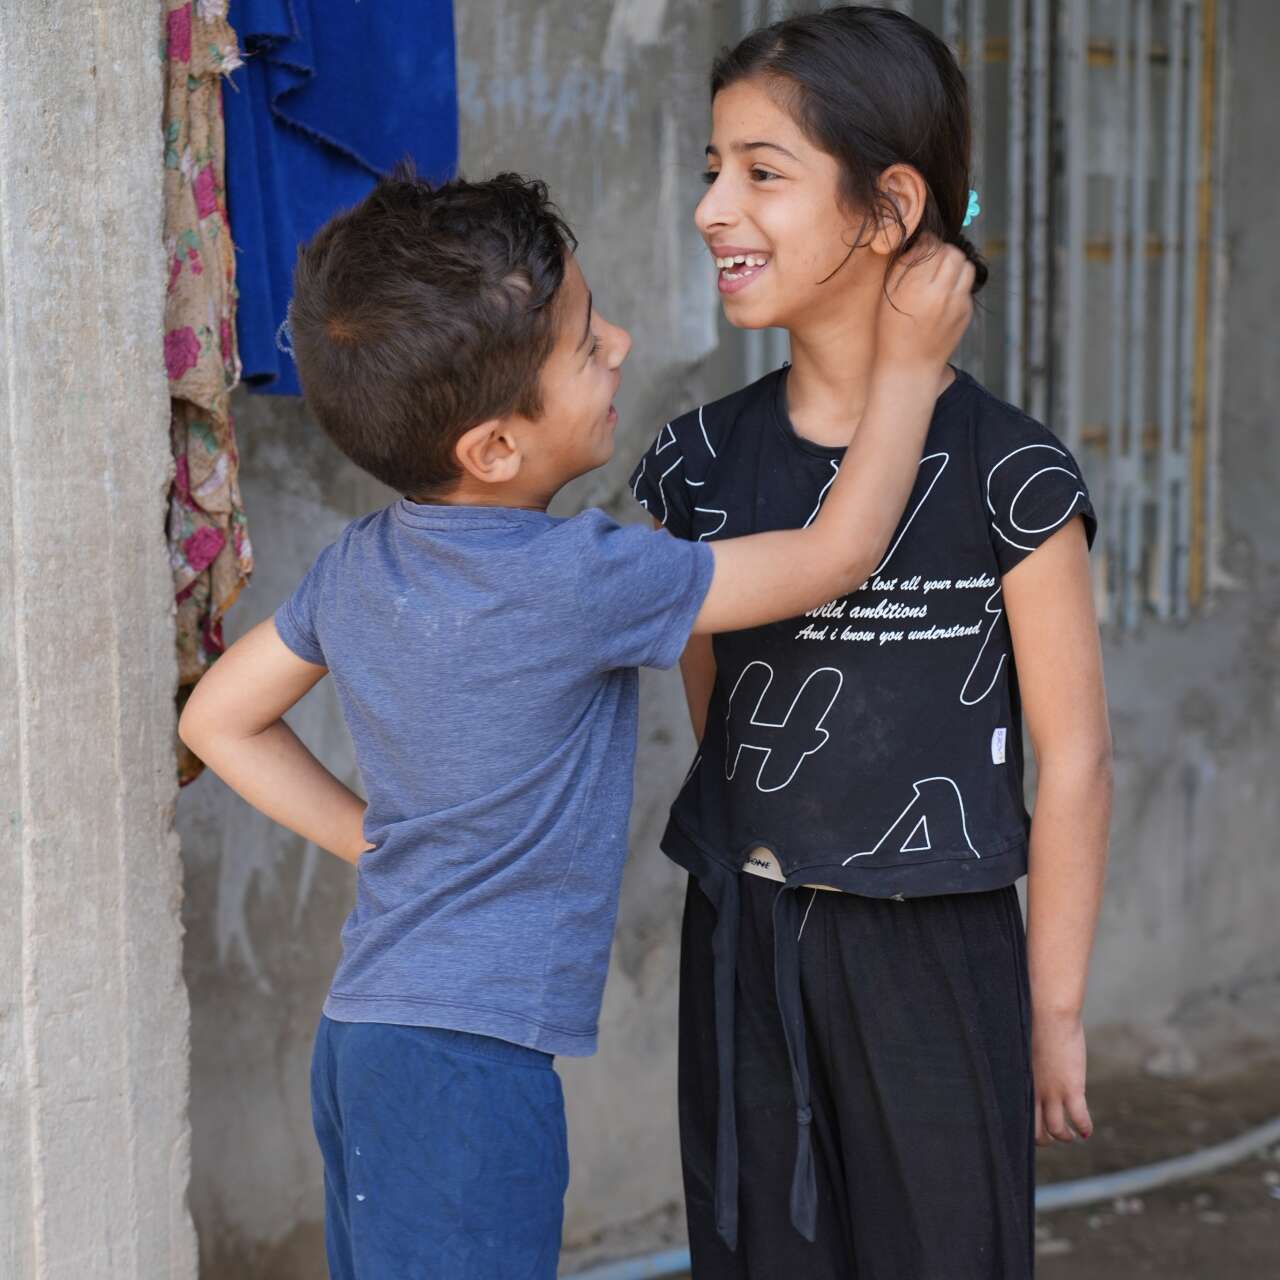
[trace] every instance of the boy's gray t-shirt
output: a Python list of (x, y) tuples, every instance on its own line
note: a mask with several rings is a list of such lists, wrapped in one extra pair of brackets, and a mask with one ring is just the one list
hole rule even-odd
[(343, 952), (324, 1010), (334, 1020), (435, 1026), (494, 1036), (556, 1054), (593, 1053), (625, 853), (636, 738), (638, 666), (670, 667), (678, 660), (712, 578), (711, 549), (636, 526), (620, 526), (596, 509), (566, 520), (519, 509), (424, 505), (403, 501), (354, 522), (325, 550), (274, 618), (282, 640), (297, 656), (330, 669), (350, 732), (368, 801), (364, 830), (373, 848), (358, 863), (356, 903), (342, 931)]

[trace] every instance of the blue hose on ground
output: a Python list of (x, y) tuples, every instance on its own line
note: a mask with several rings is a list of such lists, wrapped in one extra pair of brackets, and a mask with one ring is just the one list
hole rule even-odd
[(1036, 1202), (1037, 1212), (1047, 1212), (1141, 1193), (1187, 1178), (1206, 1175), (1235, 1163), (1274, 1143), (1280, 1143), (1280, 1116), (1227, 1141), (1183, 1156), (1107, 1174), (1042, 1187), (1037, 1191)]
[(660, 1280), (660, 1278), (680, 1275), (690, 1270), (690, 1254), (688, 1249), (678, 1249), (619, 1261), (576, 1274), (567, 1280)]
[[(1138, 1194), (1184, 1179), (1213, 1173), (1280, 1141), (1280, 1116), (1228, 1141), (1176, 1158), (1119, 1171), (1041, 1187), (1036, 1192), (1036, 1212), (1048, 1212)], [(677, 1249), (614, 1263), (576, 1274), (572, 1280), (657, 1280), (678, 1275), (689, 1270), (690, 1256), (687, 1249)]]

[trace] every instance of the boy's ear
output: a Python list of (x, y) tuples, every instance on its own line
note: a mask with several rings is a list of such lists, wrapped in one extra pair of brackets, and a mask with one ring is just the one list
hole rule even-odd
[(519, 472), (522, 458), (518, 442), (506, 419), (491, 419), (472, 427), (459, 438), (455, 446), (455, 457), (460, 467), (475, 480), (488, 484), (504, 483), (513, 480)]
[(915, 232), (923, 217), (927, 199), (927, 184), (918, 170), (908, 164), (894, 164), (882, 172), (879, 181), (881, 207), (877, 213), (876, 228), (868, 246), (879, 255), (888, 256)]

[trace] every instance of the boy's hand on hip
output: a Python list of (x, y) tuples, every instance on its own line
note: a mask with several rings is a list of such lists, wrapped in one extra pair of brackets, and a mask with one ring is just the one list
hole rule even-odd
[(1055, 1141), (1070, 1142), (1078, 1135), (1087, 1139), (1094, 1130), (1085, 1095), (1086, 1065), (1086, 1040), (1079, 1015), (1033, 1015), (1032, 1053), (1035, 1093), (1035, 1141), (1038, 1146), (1049, 1146)]
[(940, 371), (955, 350), (972, 317), (975, 270), (962, 251), (955, 246), (939, 244), (935, 238), (925, 238), (890, 268), (884, 296), (880, 300), (877, 324), (876, 368), (904, 367)]

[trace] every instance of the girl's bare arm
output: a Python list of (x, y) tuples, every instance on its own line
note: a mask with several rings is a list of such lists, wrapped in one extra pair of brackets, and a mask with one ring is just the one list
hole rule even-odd
[(705, 734), (707, 714), (716, 676), (716, 662), (712, 645), (712, 637), (708, 635), (692, 635), (680, 660), (682, 679), (691, 722), (696, 739), (700, 742)]
[(1100, 648), (1082, 521), (1074, 519), (1003, 577), (1003, 591), (1029, 735), (1038, 763), (1038, 787), (1031, 833), (1028, 890), (1028, 954), (1033, 1010), (1033, 1052), (1037, 1103), (1036, 1142), (1071, 1141), (1074, 1132), (1087, 1137), (1093, 1128), (1085, 1096), (1086, 1059), (1082, 1017), (1089, 963), (1104, 882), (1112, 792), (1111, 747)]

